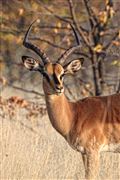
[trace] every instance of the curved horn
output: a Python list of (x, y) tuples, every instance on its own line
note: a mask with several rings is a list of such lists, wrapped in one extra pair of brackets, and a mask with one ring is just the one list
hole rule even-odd
[(70, 48), (68, 49), (58, 58), (57, 63), (63, 64), (64, 62), (71, 53), (73, 53), (73, 52), (81, 47), (80, 42), (79, 36), (78, 35), (73, 25), (70, 23), (70, 25), (72, 29), (76, 40), (78, 45)]
[(29, 27), (26, 33), (23, 41), (23, 45), (27, 48), (32, 50), (40, 56), (44, 64), (48, 63), (49, 62), (51, 61), (49, 59), (43, 51), (35, 45), (33, 45), (30, 41), (29, 43), (28, 37), (30, 33), (30, 31), (32, 27), (32, 25), (38, 20), (34, 20), (36, 21), (33, 21), (31, 25)]
[(63, 64), (64, 62), (71, 53), (73, 53), (73, 52), (81, 47), (81, 45), (77, 45), (79, 46), (75, 46), (68, 49), (58, 58), (57, 63)]
[(80, 45), (81, 41), (80, 43), (80, 39), (78, 33), (73, 24), (70, 23), (70, 25), (73, 31), (77, 44)]

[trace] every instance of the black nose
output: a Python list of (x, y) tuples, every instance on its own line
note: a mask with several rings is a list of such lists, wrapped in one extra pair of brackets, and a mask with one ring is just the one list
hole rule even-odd
[(64, 87), (60, 87), (56, 86), (57, 91), (58, 90), (62, 90), (63, 88)]

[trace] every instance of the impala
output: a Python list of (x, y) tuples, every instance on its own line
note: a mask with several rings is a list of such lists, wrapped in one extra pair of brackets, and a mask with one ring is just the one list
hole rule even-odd
[(28, 56), (22, 56), (23, 63), (26, 68), (32, 71), (39, 71), (43, 76), (43, 86), (45, 97), (48, 114), (53, 127), (63, 136), (72, 148), (80, 152), (81, 152), (85, 169), (85, 175), (86, 179), (94, 179), (97, 175), (99, 167), (99, 162), (100, 152), (107, 151), (116, 152), (120, 152), (120, 93), (116, 94), (107, 96), (99, 97), (88, 97), (83, 99), (76, 102), (70, 102), (66, 97), (64, 93), (64, 89), (63, 80), (64, 76), (70, 73), (74, 73), (81, 68), (82, 60), (78, 59), (73, 60), (70, 62), (63, 65), (67, 57), (75, 50), (80, 48), (80, 46), (76, 46), (69, 49), (65, 51), (55, 63), (52, 62), (41, 49), (32, 44), (28, 39), (29, 34), (31, 29), (34, 22), (33, 22), (28, 29), (25, 36), (23, 43), (24, 46), (32, 50), (40, 56), (42, 63), (40, 61)]

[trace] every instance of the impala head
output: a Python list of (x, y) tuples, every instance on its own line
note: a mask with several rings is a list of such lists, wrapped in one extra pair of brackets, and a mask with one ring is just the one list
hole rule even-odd
[(29, 56), (22, 56), (22, 60), (24, 65), (28, 70), (33, 71), (38, 71), (43, 75), (44, 89), (48, 94), (55, 94), (60, 95), (64, 90), (63, 81), (64, 75), (72, 73), (70, 74), (72, 74), (79, 70), (81, 68), (81, 64), (83, 61), (83, 59), (76, 59), (64, 65), (62, 65), (68, 56), (69, 55), (75, 50), (81, 47), (79, 46), (73, 47), (65, 51), (56, 62), (57, 63), (52, 63), (50, 60), (43, 51), (28, 41), (28, 36), (31, 28), (34, 22), (30, 25), (30, 26), (26, 33), (23, 43), (24, 46), (32, 50), (39, 55), (43, 63), (42, 62), (42, 65), (40, 61)]

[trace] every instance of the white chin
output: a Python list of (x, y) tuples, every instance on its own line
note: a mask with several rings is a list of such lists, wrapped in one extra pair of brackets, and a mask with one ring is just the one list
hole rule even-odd
[(64, 91), (64, 90), (60, 91), (56, 91), (57, 96), (58, 95), (61, 95)]

